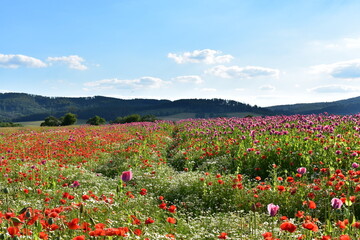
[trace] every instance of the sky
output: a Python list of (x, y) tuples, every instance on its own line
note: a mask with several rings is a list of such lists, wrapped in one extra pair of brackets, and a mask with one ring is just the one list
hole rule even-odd
[(106, 96), (127, 99), (137, 98), (168, 99), (172, 100), (190, 98), (222, 98), (264, 107), (276, 105), (340, 100), (360, 96), (360, 1), (356, 0), (161, 0), (65, 0), (58, 1), (39, 0), (0, 0), (0, 92), (19, 92), (47, 96), (83, 97), (88, 96)]

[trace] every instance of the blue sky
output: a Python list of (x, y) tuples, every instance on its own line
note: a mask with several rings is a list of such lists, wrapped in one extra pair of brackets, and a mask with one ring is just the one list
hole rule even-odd
[(222, 98), (236, 100), (253, 105), (264, 106), (305, 102), (330, 101), (360, 96), (360, 1), (342, 0), (186, 0), (179, 1), (165, 0), (65, 0), (59, 1), (37, 0), (1, 0), (0, 8), (0, 92), (21, 92), (49, 96), (109, 96), (128, 99), (133, 98), (179, 99), (186, 98)]

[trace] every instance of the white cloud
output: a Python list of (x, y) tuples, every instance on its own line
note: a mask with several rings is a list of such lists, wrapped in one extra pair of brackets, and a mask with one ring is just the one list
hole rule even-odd
[(360, 88), (351, 86), (343, 85), (331, 84), (333, 85), (328, 85), (318, 86), (307, 90), (310, 92), (319, 93), (343, 93), (356, 92), (360, 92)]
[(200, 90), (200, 91), (205, 92), (215, 92), (218, 90), (214, 88), (203, 88), (201, 89)]
[(47, 64), (38, 59), (31, 57), (23, 55), (18, 55), (20, 54), (14, 55), (12, 54), (8, 55), (0, 54), (0, 67), (3, 68), (17, 68), (21, 67), (40, 68), (47, 67)]
[(212, 75), (223, 78), (236, 78), (247, 79), (259, 77), (278, 77), (280, 72), (279, 70), (275, 69), (261, 67), (255, 66), (248, 66), (244, 67), (236, 66), (232, 66), (228, 67), (223, 65), (218, 65), (206, 71), (205, 72)]
[(318, 65), (311, 67), (311, 72), (317, 74), (321, 73), (325, 73), (330, 75), (335, 78), (352, 79), (356, 78), (360, 78), (360, 59), (355, 59), (353, 60), (338, 62), (331, 64), (326, 64)]
[(204, 82), (202, 78), (200, 76), (194, 75), (190, 75), (186, 76), (179, 76), (172, 79), (174, 81), (175, 81), (183, 83), (191, 83), (200, 84)]
[(238, 92), (242, 92), (245, 91), (245, 88), (235, 88), (234, 90)]
[(270, 85), (263, 85), (259, 87), (260, 90), (265, 91), (274, 91), (276, 88), (274, 86)]
[(221, 55), (222, 52), (220, 51), (209, 49), (204, 49), (202, 50), (195, 50), (192, 52), (187, 52), (180, 54), (170, 53), (168, 54), (168, 58), (172, 58), (175, 62), (179, 64), (186, 63), (202, 63), (209, 64), (226, 63), (230, 62), (233, 58), (233, 56), (229, 55)]
[(360, 48), (360, 38), (344, 38), (344, 43), (345, 47), (350, 48)]
[(0, 89), (0, 93), (10, 93), (12, 91)]
[(89, 87), (85, 89), (90, 90), (90, 88), (106, 90), (120, 88), (128, 89), (132, 89), (151, 88), (151, 89), (160, 88), (167, 85), (169, 82), (163, 80), (159, 78), (145, 76), (140, 78), (128, 80), (124, 79), (119, 79), (115, 78), (111, 79), (105, 79), (97, 81), (89, 82), (85, 83), (84, 86)]
[(47, 61), (52, 62), (59, 62), (67, 64), (70, 67), (68, 68), (79, 70), (86, 70), (87, 68), (88, 67), (83, 64), (82, 64), (85, 60), (79, 56), (75, 55), (69, 55), (71, 56), (53, 57), (49, 57), (48, 56)]
[(324, 48), (333, 49), (355, 49), (360, 48), (360, 38), (344, 38), (340, 40), (333, 43), (328, 43), (324, 45), (326, 47)]

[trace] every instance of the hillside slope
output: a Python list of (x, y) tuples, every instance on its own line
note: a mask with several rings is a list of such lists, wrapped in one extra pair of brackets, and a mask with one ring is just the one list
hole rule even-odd
[(174, 101), (166, 100), (144, 99), (133, 99), (127, 100), (101, 96), (72, 98), (68, 97), (47, 97), (22, 93), (0, 93), (0, 121), (32, 121), (41, 120), (50, 115), (59, 117), (68, 112), (76, 113), (78, 118), (85, 119), (98, 115), (108, 120), (112, 120), (119, 116), (123, 116), (131, 114), (137, 114), (144, 115), (151, 114), (160, 117), (184, 113), (192, 113), (199, 117), (224, 116), (233, 113), (253, 113), (256, 115), (271, 115), (275, 114), (271, 110), (230, 100), (216, 99), (183, 99)]
[(314, 113), (315, 114), (322, 113), (326, 112), (330, 114), (338, 114), (343, 115), (356, 114), (360, 112), (360, 97), (356, 97), (332, 102), (304, 103), (295, 104), (287, 105), (281, 105), (266, 107), (270, 110), (281, 113), (286, 114), (310, 114)]

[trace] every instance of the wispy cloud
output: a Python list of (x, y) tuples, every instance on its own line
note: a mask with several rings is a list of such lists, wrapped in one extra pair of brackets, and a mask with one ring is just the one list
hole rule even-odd
[(265, 91), (274, 91), (276, 88), (274, 86), (270, 85), (263, 85), (259, 87), (260, 90)]
[(218, 90), (214, 88), (203, 88), (199, 90), (202, 92), (215, 92)]
[(233, 58), (233, 56), (229, 55), (221, 55), (222, 52), (220, 51), (209, 49), (205, 49), (201, 50), (195, 50), (192, 52), (185, 52), (181, 54), (169, 53), (167, 57), (173, 59), (176, 63), (180, 64), (187, 63), (198, 63), (213, 64), (226, 63), (230, 62)]
[(79, 70), (86, 70), (87, 68), (87, 66), (82, 63), (85, 61), (82, 57), (81, 57), (77, 55), (69, 55), (71, 56), (53, 57), (49, 57), (48, 56), (47, 61), (51, 63), (54, 62), (58, 62), (66, 64), (69, 68)]
[(14, 55), (14, 54), (7, 55), (3, 54), (0, 54), (0, 67), (3, 68), (11, 68), (15, 69), (20, 67), (39, 68), (47, 67), (47, 64), (40, 60), (29, 56), (18, 54)]
[(8, 93), (12, 91), (8, 90), (0, 89), (0, 93)]
[(326, 43), (324, 46), (329, 49), (353, 49), (360, 48), (360, 38), (344, 38), (340, 40), (332, 43)]
[(75, 55), (66, 56), (58, 57), (48, 57), (45, 62), (39, 59), (32, 57), (24, 55), (18, 54), (11, 54), (7, 55), (3, 54), (0, 54), (0, 68), (12, 68), (14, 69), (22, 67), (35, 68), (43, 68), (51, 66), (53, 62), (58, 62), (66, 64), (69, 68), (79, 70), (85, 70), (88, 68), (82, 63), (85, 61), (82, 57)]
[(202, 78), (200, 76), (196, 75), (189, 75), (185, 76), (179, 76), (172, 79), (174, 81), (180, 82), (183, 83), (191, 83), (200, 84), (204, 82)]
[(328, 74), (333, 77), (336, 78), (349, 79), (360, 78), (360, 59), (355, 59), (353, 60), (338, 62), (331, 64), (326, 64), (318, 65), (311, 67), (311, 73), (319, 74), (322, 73)]
[(327, 85), (319, 86), (312, 88), (308, 89), (309, 92), (320, 93), (343, 93), (356, 92), (360, 92), (360, 87), (356, 87), (344, 85), (333, 84), (331, 85)]
[(244, 92), (245, 90), (245, 88), (235, 88), (234, 90), (237, 92)]
[(280, 71), (276, 69), (262, 67), (254, 66), (248, 66), (244, 67), (236, 66), (232, 66), (228, 67), (223, 65), (219, 65), (205, 71), (205, 73), (207, 73), (218, 77), (225, 78), (235, 78), (246, 79), (260, 77), (278, 77), (280, 73)]
[(128, 79), (117, 79), (119, 78), (106, 79), (90, 82), (85, 83), (84, 86), (87, 87), (87, 90), (91, 90), (88, 88), (97, 89), (122, 89), (149, 89), (147, 88), (153, 89), (160, 88), (165, 86), (169, 84), (169, 82), (162, 80), (163, 79), (152, 77), (146, 76), (141, 78), (126, 80)]

